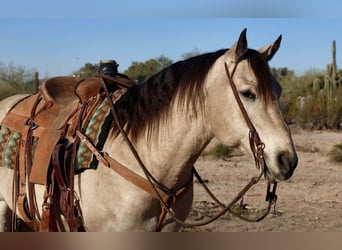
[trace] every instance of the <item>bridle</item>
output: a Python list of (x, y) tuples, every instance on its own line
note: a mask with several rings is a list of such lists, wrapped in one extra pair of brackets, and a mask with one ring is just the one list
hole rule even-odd
[[(248, 115), (244, 106), (243, 105), (238, 93), (236, 86), (233, 80), (233, 76), (239, 62), (238, 60), (234, 65), (234, 67), (231, 74), (230, 72), (227, 63), (224, 64), (227, 77), (237, 103), (243, 116), (246, 123), (249, 129), (249, 138), (250, 148), (253, 154), (255, 162), (256, 168), (260, 171), (260, 175), (252, 178), (250, 182), (245, 188), (247, 188), (251, 183), (251, 187), (252, 186), (257, 183), (266, 172), (267, 168), (264, 157), (264, 152), (265, 144), (261, 140), (258, 133), (255, 128)], [(276, 193), (277, 182), (268, 182), (267, 186), (266, 199), (269, 203), (268, 209), (265, 211), (268, 212), (255, 221), (259, 221), (268, 215), (269, 212), (272, 205), (276, 203), (277, 198)], [(273, 183), (273, 188), (271, 187)]]
[[(218, 200), (209, 189), (196, 170), (193, 166), (192, 169), (193, 177), (194, 175), (210, 196), (222, 209), (210, 219), (201, 222), (193, 223), (187, 223), (178, 218), (172, 210), (172, 206), (193, 184), (192, 177), (186, 185), (175, 191), (173, 191), (161, 183), (156, 180), (146, 167), (140, 157), (132, 143), (120, 123), (117, 112), (109, 92), (106, 86), (104, 79), (117, 82), (117, 78), (102, 75), (98, 74), (103, 84), (103, 88), (113, 116), (115, 124), (117, 127), (145, 175), (145, 179), (126, 167), (122, 165), (106, 154), (97, 150), (89, 140), (81, 131), (77, 131), (77, 134), (80, 139), (97, 157), (104, 165), (112, 169), (132, 183), (149, 193), (159, 201), (161, 206), (161, 213), (157, 224), (156, 231), (161, 231), (165, 221), (167, 213), (171, 216), (173, 220), (183, 227), (189, 227), (202, 226), (211, 223), (227, 212), (229, 212), (238, 217), (246, 221), (255, 222), (262, 220), (268, 215), (271, 209), (272, 205), (275, 205), (277, 199), (276, 190), (277, 183), (267, 182), (266, 201), (269, 203), (267, 209), (261, 212), (261, 215), (256, 218), (250, 218), (242, 214), (242, 210), (246, 209), (242, 201), (243, 197), (251, 187), (258, 183), (265, 173), (267, 167), (264, 158), (264, 145), (261, 140), (242, 103), (233, 80), (233, 76), (239, 62), (236, 62), (230, 74), (227, 63), (224, 65), (228, 80), (245, 121), (249, 129), (249, 135), (250, 147), (254, 157), (256, 167), (261, 173), (257, 176), (252, 177), (248, 184), (244, 187), (230, 203), (226, 205)], [(240, 211), (236, 211), (232, 208), (240, 201)], [(118, 85), (122, 86), (122, 82)]]

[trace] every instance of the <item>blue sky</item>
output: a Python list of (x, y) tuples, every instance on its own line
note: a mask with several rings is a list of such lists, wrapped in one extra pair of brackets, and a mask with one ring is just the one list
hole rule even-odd
[(170, 1), (154, 0), (122, 0), (118, 1), (112, 0), (100, 0), (98, 1), (90, 0), (1, 0), (0, 17), (57, 17), (62, 18), (69, 17), (73, 18), (86, 17), (90, 18), (109, 17), (182, 17), (228, 17), (232, 18), (241, 17), (331, 17), (341, 17), (341, 5), (340, 0), (289, 0), (285, 1), (269, 0), (174, 0)]
[[(250, 48), (257, 49), (272, 42), (282, 33), (283, 37), (281, 48), (270, 64), (274, 67), (287, 67), (300, 74), (311, 69), (324, 69), (326, 64), (331, 61), (331, 43), (334, 38), (337, 44), (337, 63), (342, 66), (342, 19), (338, 2), (326, 0), (324, 6), (314, 13), (315, 4), (310, 1), (296, 1), (296, 5), (286, 4), (271, 5), (273, 1), (262, 1), (264, 5), (258, 5), (253, 0), (241, 0), (239, 5), (235, 3), (227, 4), (227, 1), (213, 0), (209, 4), (205, 0), (167, 2), (146, 0), (136, 3), (132, 1), (108, 2), (67, 1), (63, 0), (56, 1), (38, 0), (25, 1), (15, 0), (7, 0), (1, 4), (0, 15), (0, 63), (11, 63), (38, 70), (42, 77), (69, 74), (83, 66), (85, 62), (96, 63), (102, 59), (115, 59), (120, 65), (119, 70), (123, 71), (134, 61), (143, 61), (163, 55), (175, 61), (180, 60), (183, 53), (198, 49), (201, 53), (229, 47), (235, 42), (243, 28), (248, 28), (247, 36)], [(225, 11), (234, 8), (238, 10), (232, 18), (227, 18)], [(244, 8), (243, 3), (248, 4), (249, 8)]]

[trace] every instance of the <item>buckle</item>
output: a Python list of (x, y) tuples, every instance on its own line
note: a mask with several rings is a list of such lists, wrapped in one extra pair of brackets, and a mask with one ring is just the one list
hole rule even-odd
[(33, 130), (34, 130), (40, 126), (36, 124), (35, 124), (32, 119), (28, 118), (30, 119), (28, 119), (24, 122), (24, 126), (29, 126), (30, 128), (28, 129)]

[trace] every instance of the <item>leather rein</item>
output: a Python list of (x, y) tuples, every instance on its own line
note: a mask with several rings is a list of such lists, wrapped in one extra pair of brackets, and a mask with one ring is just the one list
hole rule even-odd
[[(270, 212), (272, 205), (275, 205), (277, 199), (276, 190), (277, 183), (267, 182), (266, 199), (268, 206), (266, 210), (261, 211), (261, 215), (256, 218), (250, 218), (241, 214), (244, 208), (243, 197), (253, 186), (259, 182), (261, 178), (265, 173), (267, 167), (264, 158), (264, 153), (263, 151), (265, 146), (262, 142), (242, 103), (235, 85), (233, 78), (238, 62), (236, 62), (231, 73), (230, 73), (226, 62), (225, 67), (228, 80), (245, 121), (249, 129), (249, 135), (250, 147), (254, 157), (256, 167), (260, 172), (260, 174), (251, 178), (249, 182), (227, 206), (217, 199), (209, 189), (198, 173), (196, 169), (192, 166), (192, 173), (210, 196), (222, 209), (211, 218), (204, 221), (193, 223), (188, 223), (178, 218), (172, 210), (172, 206), (193, 184), (192, 177), (187, 184), (175, 191), (170, 190), (170, 189), (157, 181), (147, 169), (119, 121), (118, 115), (105, 83), (104, 79), (119, 83), (122, 88), (129, 88), (116, 80), (119, 79), (107, 75), (97, 74), (100, 78), (103, 84), (103, 89), (109, 104), (116, 125), (127, 144), (145, 175), (145, 178), (137, 174), (128, 168), (124, 166), (105, 153), (98, 150), (84, 133), (77, 131), (77, 135), (80, 139), (94, 154), (104, 165), (112, 169), (124, 178), (153, 196), (160, 202), (161, 208), (161, 213), (156, 227), (156, 231), (161, 231), (168, 213), (175, 221), (183, 227), (189, 227), (202, 226), (211, 223), (227, 212), (229, 212), (240, 219), (251, 222), (256, 222), (265, 218)], [(240, 199), (240, 211), (235, 211), (234, 207)]]

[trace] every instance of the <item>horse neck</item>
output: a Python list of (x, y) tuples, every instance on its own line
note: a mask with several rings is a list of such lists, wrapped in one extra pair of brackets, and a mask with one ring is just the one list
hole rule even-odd
[[(139, 137), (134, 145), (140, 157), (146, 166), (156, 179), (171, 188), (176, 188), (183, 185), (189, 180), (191, 173), (191, 168), (201, 153), (212, 137), (209, 131), (203, 115), (198, 109), (195, 116), (193, 111), (189, 110), (185, 110), (174, 102), (171, 113), (165, 121), (161, 122), (158, 130), (149, 137), (147, 133)], [(126, 166), (132, 169), (143, 176), (143, 173), (140, 167), (120, 135), (113, 140), (110, 135), (105, 146), (105, 150), (113, 157)]]

